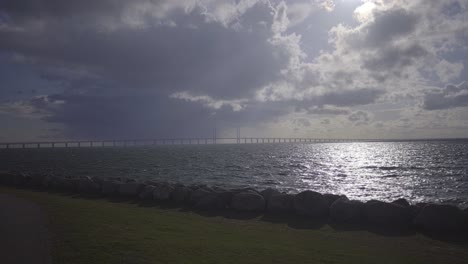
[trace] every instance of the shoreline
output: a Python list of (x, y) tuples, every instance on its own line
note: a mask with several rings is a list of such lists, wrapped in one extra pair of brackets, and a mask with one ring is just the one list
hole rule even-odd
[(324, 220), (329, 223), (346, 224), (361, 226), (374, 226), (379, 228), (395, 230), (410, 230), (448, 234), (461, 233), (468, 237), (468, 208), (461, 208), (452, 205), (431, 203), (422, 203), (410, 204), (406, 199), (398, 199), (392, 202), (387, 202), (372, 200), (365, 202), (348, 199), (345, 195), (323, 194), (309, 190), (294, 194), (282, 193), (275, 189), (257, 190), (250, 188), (227, 189), (202, 185), (193, 185), (173, 184), (165, 182), (151, 181), (140, 182), (129, 178), (107, 178), (87, 177), (71, 178), (67, 177), (49, 176), (40, 174), (26, 175), (10, 173), (0, 173), (0, 184), (10, 186), (86, 194), (91, 194), (128, 199), (136, 199), (163, 203), (167, 202), (201, 211), (233, 211), (245, 213), (272, 214), (305, 217), (314, 220)]

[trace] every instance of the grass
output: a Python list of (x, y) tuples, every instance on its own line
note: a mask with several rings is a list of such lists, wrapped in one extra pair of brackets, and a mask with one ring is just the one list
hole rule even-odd
[(218, 216), (204, 216), (193, 212), (172, 208), (163, 208), (155, 206), (143, 206), (137, 203), (128, 202), (115, 202), (102, 198), (87, 199), (62, 194), (7, 188), (0, 188), (0, 193), (6, 193), (35, 202), (43, 208), (48, 215), (49, 228), (53, 235), (52, 248), (53, 263), (87, 263), (234, 263), (413, 263), (468, 263), (468, 243), (452, 243), (432, 239), (419, 234), (396, 235), (392, 236), (378, 234), (362, 230), (336, 230), (327, 225), (307, 226), (307, 220), (292, 222), (287, 219), (271, 222), (260, 216), (246, 220), (235, 219)]

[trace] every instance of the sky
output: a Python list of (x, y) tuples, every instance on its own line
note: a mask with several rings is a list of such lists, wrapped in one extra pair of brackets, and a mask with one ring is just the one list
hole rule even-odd
[(451, 138), (468, 137), (468, 0), (296, 0), (292, 1), (260, 0), (89, 0), (73, 1), (51, 0), (1, 0), (0, 8), (0, 142), (32, 140), (210, 137), (215, 126), (219, 137), (235, 136), (237, 127), (241, 127), (241, 136), (253, 137), (369, 138), (374, 139)]

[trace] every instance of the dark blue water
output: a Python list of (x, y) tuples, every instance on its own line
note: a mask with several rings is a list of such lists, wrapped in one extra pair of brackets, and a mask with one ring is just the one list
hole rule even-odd
[(124, 148), (90, 148), (18, 149), (0, 150), (0, 170), (12, 170), (26, 172), (43, 172), (55, 174), (75, 176), (123, 176), (144, 179), (162, 179), (173, 182), (189, 183), (201, 183), (229, 187), (252, 186), (259, 189), (272, 187), (289, 192), (296, 192), (307, 189), (346, 195), (351, 198), (363, 200), (376, 199), (388, 201), (402, 197), (415, 202), (420, 201), (443, 202), (461, 205), (468, 205), (468, 141), (452, 141), (357, 143), (289, 144), (206, 145), (188, 145)]

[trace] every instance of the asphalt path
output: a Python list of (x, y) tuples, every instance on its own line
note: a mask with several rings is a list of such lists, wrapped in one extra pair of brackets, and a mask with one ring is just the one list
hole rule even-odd
[(41, 208), (32, 202), (28, 201), (9, 195), (0, 193), (0, 263), (5, 264), (50, 264), (49, 245), (49, 235), (46, 227), (47, 219)]

